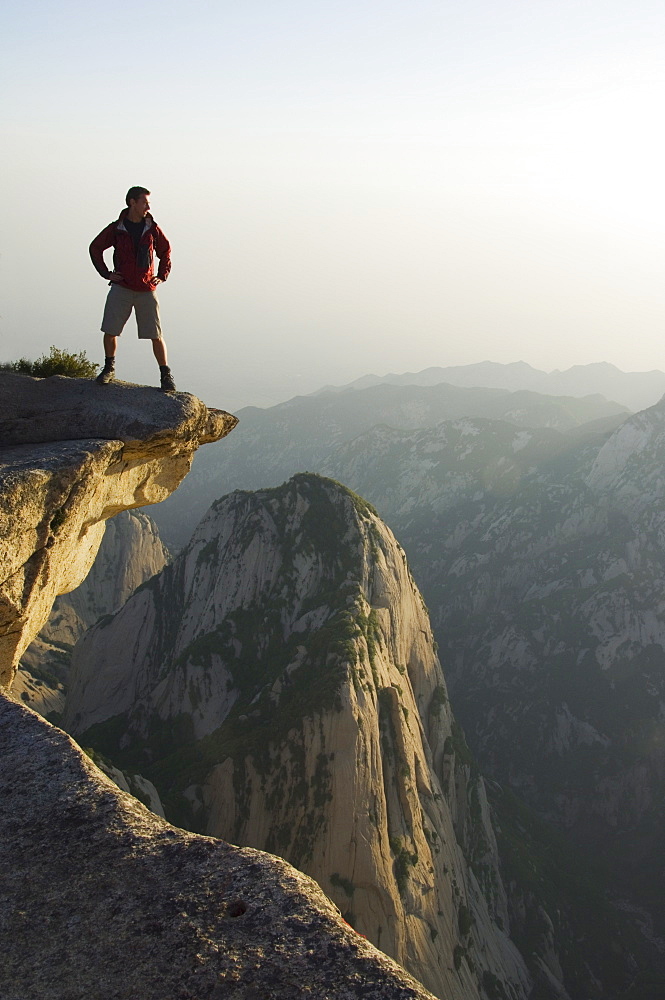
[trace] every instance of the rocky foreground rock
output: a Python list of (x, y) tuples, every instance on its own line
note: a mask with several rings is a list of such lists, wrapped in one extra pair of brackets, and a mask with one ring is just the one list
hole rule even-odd
[(108, 780), (70, 738), (24, 707), (0, 695), (0, 922), (3, 944), (0, 960), (0, 996), (5, 1000), (291, 1000), (295, 997), (316, 1000), (427, 1000), (431, 995), (344, 923), (316, 884), (278, 858), (177, 829), (160, 819)]
[(22, 653), (47, 619), (56, 596), (74, 589), (89, 571), (103, 536), (105, 520), (119, 511), (161, 501), (176, 488), (189, 469), (197, 447), (227, 435), (238, 421), (232, 414), (208, 409), (201, 401), (185, 393), (169, 395), (153, 389), (118, 383), (101, 388), (92, 380), (58, 377), (45, 379), (2, 373), (0, 377), (0, 564), (3, 582), (0, 586), (0, 685), (10, 685)]

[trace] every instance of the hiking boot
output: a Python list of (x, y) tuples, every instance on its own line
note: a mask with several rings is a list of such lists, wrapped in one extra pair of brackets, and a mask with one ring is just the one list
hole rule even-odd
[(107, 384), (115, 379), (115, 366), (106, 362), (102, 370), (95, 380), (99, 384)]
[(165, 392), (176, 392), (176, 386), (173, 377), (169, 368), (165, 367), (161, 371), (160, 379), (161, 385), (161, 390)]

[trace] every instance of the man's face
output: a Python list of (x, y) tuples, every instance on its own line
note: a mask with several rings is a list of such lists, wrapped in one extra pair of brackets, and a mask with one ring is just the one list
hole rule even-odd
[(130, 207), (136, 215), (142, 218), (146, 216), (150, 208), (148, 195), (143, 194), (137, 199), (130, 199)]

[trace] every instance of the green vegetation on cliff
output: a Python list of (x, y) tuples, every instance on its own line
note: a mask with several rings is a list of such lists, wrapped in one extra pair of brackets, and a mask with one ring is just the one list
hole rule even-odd
[[(351, 491), (319, 476), (303, 474), (257, 498), (245, 493), (230, 498), (245, 511), (233, 536), (234, 551), (246, 552), (265, 536), (266, 546), (279, 545), (279, 573), (269, 591), (226, 612), (211, 631), (200, 633), (169, 662), (168, 646), (174, 641), (182, 612), (178, 565), (149, 581), (152, 598), (159, 611), (165, 651), (160, 664), (160, 677), (198, 667), (200, 678), (220, 668), (228, 673), (227, 688), (234, 701), (225, 719), (215, 730), (197, 741), (189, 715), (162, 720), (153, 712), (135, 724), (130, 713), (91, 727), (81, 738), (114, 760), (122, 769), (134, 768), (152, 781), (159, 790), (169, 819), (198, 830), (205, 824), (205, 815), (186, 791), (201, 784), (215, 765), (231, 758), (238, 781), (248, 762), (265, 781), (271, 775), (273, 797), (279, 797), (281, 788), (299, 789), (304, 797), (311, 792), (313, 812), (327, 799), (329, 780), (325, 765), (308, 781), (301, 767), (304, 722), (341, 709), (340, 690), (354, 675), (363, 644), (373, 657), (376, 625), (362, 597), (362, 534), (375, 521), (372, 509)], [(197, 550), (196, 567), (214, 579), (224, 559), (215, 535)], [(199, 680), (189, 680), (187, 689), (192, 707), (201, 706), (204, 696)], [(316, 566), (316, 582), (301, 594), (303, 566)], [(290, 772), (281, 776), (278, 763), (287, 752)], [(307, 626), (294, 628), (287, 624), (294, 615)], [(288, 834), (274, 832), (276, 850)], [(243, 806), (237, 795), (239, 823)], [(214, 512), (229, 500), (214, 504)]]
[(34, 362), (24, 357), (14, 361), (0, 364), (0, 371), (12, 372), (40, 378), (45, 378), (57, 375), (61, 375), (73, 378), (92, 378), (96, 375), (99, 366), (90, 361), (84, 351), (73, 353), (51, 346), (50, 350), (48, 355), (43, 355)]

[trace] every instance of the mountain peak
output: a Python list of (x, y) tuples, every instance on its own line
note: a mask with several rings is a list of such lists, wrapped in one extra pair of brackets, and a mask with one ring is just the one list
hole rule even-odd
[[(113, 619), (93, 627), (76, 648), (67, 719), (85, 743), (152, 780), (178, 825), (280, 855), (316, 879), (351, 924), (438, 994), (461, 1000), (481, 997), (483, 975), (497, 978), (513, 996), (524, 997), (529, 976), (504, 931), (508, 918), (482, 780), (469, 766), (460, 733), (455, 731), (426, 608), (410, 574), (404, 552), (371, 507), (344, 486), (318, 475), (299, 473), (277, 488), (230, 494), (214, 503), (173, 565), (136, 593)], [(466, 864), (464, 852), (478, 861), (478, 876)], [(474, 956), (458, 976), (462, 953)], [(481, 806), (472, 820), (470, 799)]]

